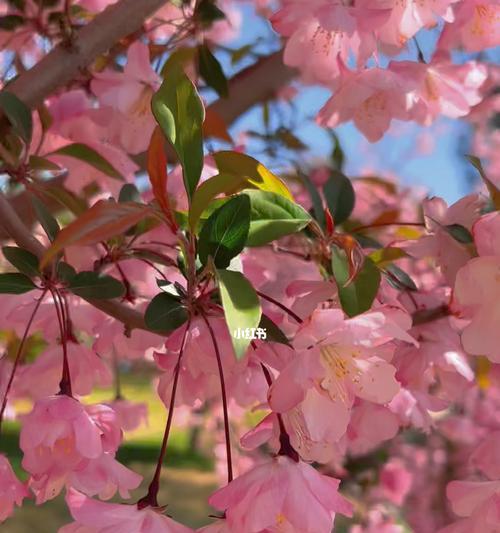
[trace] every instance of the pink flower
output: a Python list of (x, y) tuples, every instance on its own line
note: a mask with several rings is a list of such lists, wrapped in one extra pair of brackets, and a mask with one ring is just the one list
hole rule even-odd
[(439, 17), (443, 18), (447, 21), (453, 21), (453, 13), (450, 6), (460, 0), (407, 0), (403, 1), (397, 0), (360, 0), (359, 5), (369, 7), (390, 8), (391, 12), (390, 16), (383, 26), (377, 32), (377, 37), (384, 43), (396, 48), (400, 48), (406, 44), (419, 30), (425, 27), (429, 28), (437, 25), (437, 21)]
[(0, 454), (0, 522), (4, 521), (13, 513), (14, 505), (21, 506), (24, 498), (29, 496), (29, 492), (25, 485), (19, 481), (15, 475), (9, 462), (3, 454)]
[(221, 511), (225, 511), (226, 518), (230, 531), (241, 533), (257, 533), (282, 529), (290, 532), (303, 533), (331, 533), (336, 512), (352, 516), (352, 505), (338, 493), (339, 480), (322, 475), (309, 465), (302, 462), (297, 463), (285, 456), (278, 456), (271, 461), (258, 466), (234, 480), (230, 484), (214, 493), (209, 499), (209, 503)]
[(482, 98), (479, 90), (487, 78), (487, 67), (472, 60), (462, 65), (452, 64), (447, 53), (440, 53), (435, 55), (430, 64), (409, 61), (391, 62), (388, 69), (406, 79), (411, 88), (408, 94), (409, 105), (411, 106), (411, 118), (422, 124), (429, 125), (434, 119), (440, 115), (456, 118), (465, 116), (470, 113), (471, 107), (481, 102)]
[(320, 111), (317, 117), (317, 122), (323, 127), (334, 127), (351, 120), (370, 142), (379, 141), (388, 129), (393, 119), (407, 120), (409, 108), (407, 103), (406, 94), (409, 89), (404, 78), (387, 69), (375, 68), (364, 69), (358, 72), (352, 72), (343, 67), (342, 74), (339, 87)]
[(362, 8), (339, 1), (317, 0), (306, 2), (299, 0), (285, 0), (281, 8), (271, 19), (274, 29), (281, 34), (289, 37), (284, 51), (284, 61), (287, 65), (298, 67), (306, 80), (331, 83), (339, 73), (337, 62), (339, 56), (345, 63), (352, 52), (361, 65), (372, 55), (376, 48), (376, 43), (373, 31), (384, 23), (390, 15), (390, 9), (374, 9)]
[(102, 405), (84, 406), (75, 399), (62, 395), (47, 397), (36, 402), (32, 411), (24, 417), (20, 438), (20, 446), (24, 453), (22, 465), (31, 475), (30, 486), (35, 493), (38, 504), (55, 497), (64, 486), (75, 486), (91, 495), (98, 494), (104, 498), (110, 498), (118, 489), (123, 497), (129, 497), (128, 491), (137, 487), (143, 478), (116, 462), (114, 456), (122, 438), (122, 433), (117, 424), (115, 413), (109, 407)]
[(419, 258), (430, 257), (434, 258), (448, 284), (453, 287), (457, 271), (471, 259), (471, 253), (464, 244), (457, 241), (447, 230), (447, 226), (458, 224), (464, 227), (470, 231), (474, 222), (479, 218), (479, 211), (483, 203), (478, 194), (465, 196), (449, 208), (443, 199), (436, 197), (423, 201), (423, 208), (427, 231), (431, 234), (422, 237), (413, 244), (409, 244), (406, 249), (411, 254)]
[(150, 107), (151, 98), (153, 94), (159, 87), (161, 80), (151, 67), (147, 44), (137, 41), (128, 48), (127, 63), (122, 73), (111, 71), (105, 71), (101, 73), (94, 73), (94, 78), (91, 84), (92, 90), (96, 95), (103, 106), (107, 106), (115, 112), (108, 118), (108, 128), (114, 132), (117, 140), (127, 152), (134, 154), (143, 151), (147, 148), (155, 123)]
[(411, 487), (413, 475), (404, 465), (402, 461), (397, 459), (392, 459), (383, 466), (380, 472), (380, 489), (384, 497), (388, 499), (393, 503), (398, 506), (402, 505)]
[(439, 533), (497, 533), (500, 522), (500, 481), (488, 481), (484, 482), (464, 481), (453, 481), (448, 484), (446, 492), (451, 504), (453, 511), (459, 516), (464, 518), (440, 530)]
[(148, 417), (148, 407), (146, 403), (135, 403), (121, 398), (109, 403), (109, 405), (117, 415), (119, 422), (119, 426), (125, 431), (132, 431), (143, 425), (147, 425)]
[(67, 494), (66, 501), (72, 516), (75, 522), (62, 527), (58, 533), (108, 533), (112, 531), (116, 533), (190, 533), (194, 531), (176, 522), (156, 509), (149, 507), (139, 510), (136, 505), (113, 504), (92, 500), (74, 489), (70, 489)]
[(448, 49), (462, 47), (471, 52), (478, 52), (486, 48), (493, 47), (500, 44), (500, 7), (497, 1), (485, 0), (467, 0), (459, 3), (455, 8), (455, 22), (452, 24), (446, 24), (444, 28), (438, 45), (444, 49)]
[(457, 310), (463, 318), (471, 320), (462, 333), (462, 344), (468, 353), (474, 355), (486, 355), (492, 362), (500, 362), (500, 347), (498, 341), (498, 325), (500, 318), (500, 256), (496, 255), (500, 249), (498, 228), (500, 224), (500, 214), (496, 212), (482, 217), (473, 228), (474, 239), (478, 244), (478, 252), (481, 256), (471, 260), (458, 271), (453, 296), (453, 308)]

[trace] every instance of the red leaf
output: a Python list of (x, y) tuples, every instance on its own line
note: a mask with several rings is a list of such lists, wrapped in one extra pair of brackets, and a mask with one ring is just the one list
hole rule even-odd
[(117, 203), (113, 201), (100, 200), (57, 234), (56, 238), (43, 257), (40, 263), (41, 268), (47, 265), (53, 257), (66, 247), (73, 245), (91, 245), (123, 233), (146, 217), (151, 214), (151, 209), (145, 205), (133, 202)]
[(168, 179), (167, 170), (167, 161), (164, 149), (164, 144), (165, 140), (161, 129), (157, 126), (152, 134), (147, 154), (147, 169), (154, 196), (166, 218), (172, 231), (176, 232), (178, 227), (175, 221), (170, 204), (167, 191), (167, 183)]

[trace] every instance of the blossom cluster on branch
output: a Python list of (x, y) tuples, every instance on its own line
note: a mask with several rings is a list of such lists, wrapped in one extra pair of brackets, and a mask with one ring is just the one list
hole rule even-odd
[[(82, 30), (101, 31), (106, 13), (140, 9), (128, 0), (8, 0), (0, 6), (2, 89), (0, 93), (0, 169), (6, 194), (0, 193), (0, 224), (5, 234), (0, 285), (0, 522), (5, 522), (27, 498), (42, 506), (63, 493), (73, 520), (60, 533), (180, 533), (194, 530), (175, 521), (176, 509), (158, 498), (171, 432), (181, 411), (207, 442), (221, 485), (207, 501), (216, 511), (198, 531), (208, 533), (330, 533), (332, 529), (354, 533), (496, 533), (500, 532), (500, 190), (498, 66), (488, 60), (488, 50), (500, 44), (500, 5), (488, 0), (285, 0), (252, 2), (252, 10), (274, 28), (271, 46), (284, 43), (283, 63), (297, 70), (294, 82), (277, 80), (265, 103), (234, 91), (225, 73), (240, 62), (256, 61), (240, 79), (260, 85), (261, 40), (234, 49), (231, 43), (245, 28), (245, 7), (240, 0), (178, 0), (152, 6), (153, 12), (101, 52), (80, 54)], [(332, 94), (314, 120), (327, 129), (351, 120), (371, 143), (382, 138), (394, 119), (427, 126), (440, 117), (467, 118), (474, 132), (471, 168), (481, 179), (474, 191), (451, 205), (398, 183), (394, 176), (345, 176), (345, 155), (334, 131), (332, 158), (288, 167), (281, 178), (251, 154), (251, 139), (258, 138), (277, 160), (283, 147), (305, 159), (307, 147), (285, 124), (272, 127), (303, 87), (311, 84), (325, 86)], [(152, 479), (145, 479), (116, 459), (123, 440), (147, 420), (147, 405), (124, 397), (119, 376), (128, 367), (155, 375), (154, 390), (166, 407), (165, 429)], [(82, 62), (75, 78), (42, 97), (43, 103), (31, 110), (16, 92), (31, 71), (57, 52)], [(243, 108), (262, 105), (264, 130), (234, 133), (212, 102), (217, 95), (224, 106), (243, 97)], [(3, 445), (2, 434), (18, 427), (22, 463), (15, 471)], [(434, 32), (435, 44), (427, 61), (419, 43), (424, 32)], [(112, 400), (92, 405), (87, 396), (102, 388), (111, 390)], [(23, 195), (32, 217), (22, 217), (12, 208), (16, 195)]]

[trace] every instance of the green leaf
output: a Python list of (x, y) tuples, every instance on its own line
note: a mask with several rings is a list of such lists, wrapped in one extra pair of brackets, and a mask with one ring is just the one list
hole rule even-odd
[(315, 219), (323, 229), (325, 226), (325, 215), (323, 206), (323, 202), (319, 193), (316, 187), (311, 180), (308, 175), (300, 173), (300, 178), (302, 182), (307, 190), (311, 198), (312, 204), (312, 209)]
[(47, 155), (60, 155), (74, 158), (86, 163), (108, 176), (121, 181), (125, 181), (123, 175), (114, 167), (101, 155), (95, 150), (86, 144), (78, 143), (74, 143), (62, 147)]
[(188, 320), (188, 313), (186, 307), (181, 304), (180, 301), (171, 294), (163, 292), (154, 297), (147, 307), (145, 314), (145, 322), (148, 328), (158, 333), (168, 334), (178, 328)]
[(60, 166), (45, 158), (38, 156), (34, 155), (30, 155), (29, 160), (29, 165), (30, 169), (43, 171), (54, 172), (60, 173), (62, 170)]
[(250, 215), (250, 228), (246, 245), (249, 246), (261, 246), (287, 235), (300, 231), (308, 225), (311, 220), (311, 216), (299, 205), (278, 194), (270, 192), (257, 190), (245, 190), (245, 193), (250, 199), (251, 210)]
[(482, 165), (481, 161), (478, 157), (471, 155), (466, 155), (467, 158), (471, 163), (479, 172), (483, 181), (487, 187), (493, 204), (496, 210), (500, 210), (500, 190), (487, 176)]
[(418, 288), (413, 280), (405, 271), (393, 264), (389, 264), (384, 270), (385, 275), (388, 282), (391, 286), (398, 290), (403, 291), (417, 291)]
[(335, 170), (324, 186), (323, 190), (327, 205), (333, 217), (335, 224), (340, 224), (348, 219), (354, 208), (355, 202), (355, 193), (351, 181), (343, 174)]
[(200, 178), (203, 165), (203, 136), (202, 129), (204, 118), (204, 110), (203, 105), (194, 85), (181, 68), (176, 68), (165, 72), (165, 79), (160, 88), (152, 97), (152, 111), (164, 134), (175, 150), (183, 169), (184, 182), (189, 199), (191, 199)]
[(214, 89), (220, 97), (227, 98), (229, 93), (228, 82), (221, 65), (208, 46), (204, 44), (198, 46), (198, 62), (199, 72), (208, 86)]
[(43, 203), (36, 197), (32, 196), (31, 199), (37, 220), (39, 221), (45, 232), (51, 241), (55, 239), (60, 229), (59, 225), (55, 218), (51, 215), (49, 211)]
[(203, 265), (207, 265), (208, 257), (211, 256), (217, 268), (226, 268), (230, 263), (231, 259), (239, 254), (243, 249), (249, 233), (250, 221), (250, 201), (247, 195), (240, 195), (234, 197), (219, 208), (210, 216), (204, 224), (199, 236), (199, 257)]
[(57, 276), (59, 280), (65, 283), (69, 284), (72, 279), (77, 275), (76, 270), (72, 266), (67, 263), (63, 261), (59, 261), (57, 265)]
[(31, 111), (17, 96), (5, 90), (0, 93), (0, 109), (4, 112), (15, 131), (23, 140), (28, 145), (30, 144), (32, 135), (33, 124)]
[(0, 17), (0, 30), (10, 31), (14, 30), (25, 23), (25, 19), (19, 15), (12, 14)]
[(457, 241), (463, 244), (469, 244), (473, 242), (473, 237), (470, 231), (465, 227), (459, 224), (452, 224), (443, 226), (446, 231)]
[(224, 270), (217, 270), (217, 275), (219, 282), (219, 288), (226, 321), (231, 337), (233, 346), (237, 359), (241, 359), (245, 354), (251, 340), (246, 338), (236, 338), (235, 333), (239, 328), (243, 330), (247, 328), (257, 328), (261, 319), (261, 309), (259, 299), (254, 289), (248, 280), (239, 272)]
[(370, 309), (378, 291), (381, 279), (381, 275), (379, 270), (371, 259), (366, 256), (363, 266), (352, 282), (346, 285), (349, 278), (349, 268), (347, 259), (345, 253), (337, 248), (332, 248), (332, 268), (335, 279), (342, 308), (349, 317), (353, 317), (362, 313)]
[(130, 183), (126, 183), (128, 184), (123, 185), (119, 193), (118, 201), (121, 203), (128, 202), (132, 202), (141, 203), (141, 196), (139, 191), (135, 185)]
[(204, 28), (208, 28), (215, 22), (226, 18), (225, 14), (217, 5), (217, 0), (200, 0), (197, 3), (194, 15), (195, 20)]
[(40, 276), (39, 265), (39, 261), (37, 257), (27, 250), (13, 246), (4, 246), (2, 250), (4, 257), (20, 272), (31, 278)]
[(188, 216), (189, 225), (191, 229), (195, 229), (201, 216), (215, 197), (221, 194), (234, 194), (248, 186), (248, 182), (245, 177), (241, 177), (230, 174), (218, 174), (203, 182), (197, 189), (193, 197)]
[(231, 51), (231, 65), (233, 66), (248, 55), (249, 55), (252, 50), (253, 46), (253, 44), (247, 44), (237, 49)]
[(163, 66), (160, 72), (161, 77), (165, 77), (168, 73), (174, 69), (182, 68), (183, 69), (187, 68), (193, 61), (196, 55), (196, 48), (189, 47), (185, 46), (180, 46), (175, 49), (168, 57)]
[(30, 291), (36, 288), (36, 287), (29, 277), (23, 274), (19, 273), (0, 273), (0, 293), (5, 294), (22, 294)]
[(95, 272), (89, 271), (85, 271), (77, 274), (70, 279), (68, 286), (69, 290), (75, 294), (83, 298), (102, 299), (108, 299), (117, 298), (123, 296), (125, 289), (122, 283), (110, 276), (106, 275), (101, 275)]
[(333, 145), (333, 149), (331, 154), (331, 158), (335, 169), (341, 172), (343, 168), (345, 160), (345, 155), (342, 148), (338, 135), (334, 131), (330, 131), (330, 135), (332, 139)]
[(266, 340), (270, 342), (274, 342), (286, 345), (291, 346), (290, 342), (282, 330), (266, 315), (262, 313), (261, 319), (259, 324), (259, 328), (263, 328), (266, 332), (267, 336)]
[(370, 259), (375, 263), (378, 268), (383, 268), (394, 261), (409, 256), (402, 248), (392, 247), (388, 247), (386, 248), (380, 248), (376, 250), (369, 254)]

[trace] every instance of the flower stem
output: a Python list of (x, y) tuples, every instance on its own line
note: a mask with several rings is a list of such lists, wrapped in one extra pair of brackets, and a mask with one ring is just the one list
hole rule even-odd
[(210, 333), (216, 356), (219, 374), (221, 389), (221, 393), (223, 408), (224, 427), (225, 435), (226, 449), (227, 469), (228, 483), (230, 483), (233, 479), (232, 454), (231, 449), (231, 444), (229, 426), (229, 422), (227, 398), (222, 362), (219, 349), (213, 329), (206, 315), (202, 314), (203, 318)]
[(61, 380), (59, 385), (60, 389), (59, 394), (72, 397), (72, 389), (70, 373), (67, 350), (67, 329), (66, 327), (68, 318), (65, 313), (64, 304), (62, 297), (57, 290), (51, 290), (52, 295), (53, 295), (57, 318), (59, 323), (60, 335), (63, 353), (63, 363)]
[[(275, 413), (277, 417), (280, 431), (279, 442), (280, 440), (280, 448), (277, 455), (282, 455), (286, 456), (290, 458), (296, 462), (300, 462), (300, 457), (297, 451), (293, 447), (291, 443), (289, 435), (285, 427), (282, 415), (279, 413)], [(266, 381), (271, 388), (273, 381), (270, 373), (267, 367), (261, 362), (261, 367), (263, 371)]]
[(29, 319), (27, 324), (16, 354), (13, 367), (7, 384), (4, 396), (0, 410), (0, 433), (4, 414), (6, 408), (7, 402), (8, 397), (23, 350), (32, 324), (40, 306), (44, 297), (45, 297), (47, 290), (45, 289), (40, 297), (36, 303), (32, 313)]
[(257, 290), (256, 289), (256, 293), (261, 297), (280, 308), (296, 321), (297, 323), (302, 324), (303, 320), (296, 314), (290, 309), (283, 304), (271, 297)]
[(189, 318), (184, 333), (178, 358), (174, 371), (174, 377), (171, 394), (167, 419), (162, 443), (154, 475), (152, 480), (149, 485), (147, 494), (136, 503), (139, 510), (148, 507), (159, 508), (157, 496), (158, 497), (161, 470), (165, 455), (173, 418), (175, 401), (181, 366), (181, 362), (183, 355), (191, 322)]

